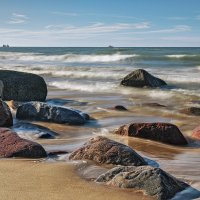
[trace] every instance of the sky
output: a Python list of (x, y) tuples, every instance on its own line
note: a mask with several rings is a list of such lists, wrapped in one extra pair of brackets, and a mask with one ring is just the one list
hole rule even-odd
[(0, 0), (0, 46), (7, 43), (11, 46), (31, 46), (80, 47), (109, 46), (107, 45), (126, 47), (171, 47), (175, 46), (180, 47), (200, 47), (200, 0)]

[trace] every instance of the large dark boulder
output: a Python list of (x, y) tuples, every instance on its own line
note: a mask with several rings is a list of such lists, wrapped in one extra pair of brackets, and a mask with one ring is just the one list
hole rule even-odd
[(43, 147), (39, 144), (25, 139), (20, 138), (16, 133), (7, 128), (0, 128), (0, 157), (4, 158), (13, 157), (33, 158), (40, 158), (45, 157), (47, 156), (46, 152)]
[(180, 131), (175, 125), (167, 123), (131, 123), (133, 124), (124, 125), (122, 126), (118, 129), (114, 131), (115, 134), (128, 136), (135, 137), (144, 138), (161, 142), (176, 145), (184, 145), (188, 144), (187, 141), (183, 135)]
[(102, 163), (120, 165), (132, 165), (136, 166), (145, 165), (147, 164), (142, 157), (129, 147), (123, 144), (116, 142), (105, 137), (99, 136), (89, 140), (89, 141), (80, 148), (72, 153), (69, 158), (69, 159), (74, 160), (92, 160), (98, 163)]
[(39, 76), (34, 74), (21, 72), (6, 70), (0, 70), (0, 79), (3, 83), (3, 91), (1, 95), (3, 100), (27, 101), (45, 101), (47, 94), (47, 86), (43, 78)]
[(121, 167), (116, 167), (101, 175), (97, 178), (96, 182), (105, 183), (108, 185), (114, 186), (122, 188), (132, 188), (140, 190), (142, 190), (148, 195), (152, 196), (157, 199), (160, 200), (165, 200), (170, 199), (177, 193), (189, 187), (190, 186), (170, 175), (161, 169), (159, 168), (154, 168), (150, 166), (141, 166), (137, 167), (133, 166), (119, 166)]
[(120, 84), (124, 86), (139, 87), (160, 87), (166, 85), (167, 85), (166, 82), (150, 74), (146, 71), (142, 69), (137, 69), (139, 70), (136, 70), (127, 75), (121, 82)]
[(9, 127), (13, 125), (13, 120), (12, 115), (10, 109), (6, 103), (1, 100), (0, 101), (0, 127)]
[(59, 107), (40, 102), (29, 102), (23, 104), (18, 107), (16, 114), (16, 118), (25, 120), (29, 120), (42, 121), (58, 123), (64, 123), (72, 125), (80, 125), (84, 124), (87, 120), (86, 117), (88, 117), (88, 115), (76, 110), (70, 109), (63, 107)]

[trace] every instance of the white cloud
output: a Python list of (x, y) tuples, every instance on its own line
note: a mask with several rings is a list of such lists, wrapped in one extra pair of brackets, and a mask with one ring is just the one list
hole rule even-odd
[(12, 16), (9, 22), (8, 20), (9, 25), (10, 24), (21, 24), (27, 22), (28, 18), (27, 16), (22, 14), (16, 13), (12, 13)]
[(130, 23), (117, 23), (108, 25), (100, 22), (89, 25), (77, 27), (76, 26), (68, 25), (47, 25), (45, 28), (52, 31), (57, 31), (55, 32), (70, 34), (68, 33), (75, 34), (91, 34), (108, 33), (121, 31), (130, 30), (135, 30), (146, 29), (150, 28), (150, 24), (148, 22), (136, 23), (128, 24)]

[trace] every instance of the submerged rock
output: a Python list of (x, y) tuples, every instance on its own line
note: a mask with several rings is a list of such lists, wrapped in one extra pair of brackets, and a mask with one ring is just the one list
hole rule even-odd
[(20, 72), (8, 70), (0, 70), (0, 79), (3, 83), (3, 87), (2, 98), (4, 100), (25, 101), (45, 101), (47, 94), (47, 87), (45, 82), (43, 78), (37, 75), (29, 73)]
[(115, 134), (128, 136), (135, 137), (144, 138), (161, 142), (176, 145), (186, 145), (187, 143), (187, 141), (180, 131), (175, 125), (167, 123), (131, 123), (133, 124), (124, 125), (122, 126), (114, 132)]
[(192, 133), (192, 137), (195, 139), (200, 140), (200, 126), (199, 126), (193, 130)]
[(60, 107), (49, 105), (45, 103), (39, 102), (27, 102), (29, 103), (25, 103), (18, 107), (17, 111), (16, 116), (18, 119), (28, 120), (45, 121), (47, 122), (62, 123), (60, 124), (64, 123), (72, 125), (81, 125), (85, 123), (87, 121), (86, 116), (88, 117), (88, 115), (76, 110), (70, 109), (64, 107)]
[(166, 85), (167, 85), (166, 82), (150, 74), (146, 71), (142, 69), (137, 69), (139, 70), (136, 70), (127, 75), (121, 82), (121, 85), (125, 86), (138, 87), (160, 87)]
[(159, 168), (154, 168), (150, 166), (141, 166), (137, 167), (133, 166), (119, 166), (121, 167), (116, 167), (101, 175), (96, 179), (96, 182), (103, 182), (107, 184), (108, 185), (114, 186), (122, 188), (132, 188), (142, 190), (148, 195), (152, 196), (159, 200), (166, 200), (171, 198), (177, 193), (189, 187), (190, 186), (170, 175), (161, 169)]
[(84, 160), (82, 159), (88, 160), (92, 160), (98, 163), (102, 163), (120, 165), (133, 165), (138, 166), (147, 164), (143, 158), (132, 149), (129, 147), (123, 144), (116, 142), (105, 137), (99, 136), (89, 140), (89, 141), (80, 148), (72, 153), (69, 158), (69, 159), (74, 160)]
[(45, 157), (47, 156), (46, 152), (43, 147), (39, 144), (25, 139), (20, 138), (16, 133), (7, 128), (0, 128), (0, 157), (6, 158), (10, 157), (14, 157), (33, 158), (40, 158)]
[(55, 132), (46, 127), (40, 125), (28, 123), (29, 122), (23, 123), (25, 122), (17, 122), (12, 126), (12, 130), (16, 131), (20, 137), (27, 139), (33, 138), (39, 139), (37, 138), (46, 139), (53, 139), (59, 134)]
[(187, 108), (180, 111), (186, 114), (198, 116), (200, 116), (200, 107), (191, 107)]
[(13, 125), (13, 120), (11, 112), (7, 104), (1, 100), (0, 101), (0, 127), (9, 127)]
[(125, 107), (121, 105), (118, 105), (114, 106), (114, 109), (118, 111), (127, 111), (129, 110)]

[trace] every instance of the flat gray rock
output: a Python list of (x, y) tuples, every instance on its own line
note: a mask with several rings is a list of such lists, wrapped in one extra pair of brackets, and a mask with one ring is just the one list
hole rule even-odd
[(108, 185), (114, 186), (122, 188), (132, 188), (140, 190), (143, 190), (146, 194), (154, 197), (159, 200), (165, 200), (170, 199), (177, 193), (189, 187), (189, 185), (177, 179), (159, 168), (154, 168), (150, 166), (141, 166), (137, 167), (133, 166), (119, 166), (121, 167), (116, 167), (101, 175), (96, 179), (96, 182), (102, 183), (102, 182), (107, 184)]

